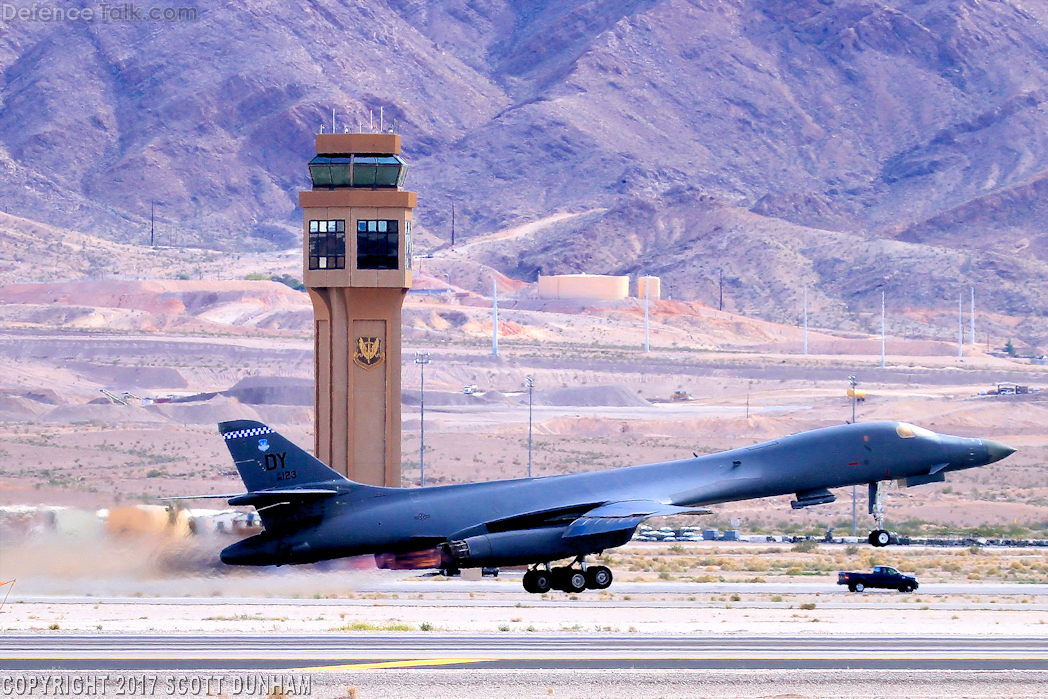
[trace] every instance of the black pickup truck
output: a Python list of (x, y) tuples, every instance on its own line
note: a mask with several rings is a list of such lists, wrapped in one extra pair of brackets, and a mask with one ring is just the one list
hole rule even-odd
[(901, 592), (911, 592), (917, 589), (919, 584), (915, 577), (904, 575), (892, 567), (886, 566), (874, 566), (872, 573), (846, 572), (839, 572), (837, 585), (847, 585), (851, 592), (862, 592), (868, 588), (878, 588), (895, 589)]

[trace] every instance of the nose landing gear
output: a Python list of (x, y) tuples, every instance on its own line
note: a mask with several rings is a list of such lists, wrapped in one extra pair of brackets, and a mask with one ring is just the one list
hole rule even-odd
[(875, 547), (883, 547), (888, 546), (891, 542), (891, 536), (889, 532), (884, 529), (884, 517), (883, 488), (879, 487), (880, 483), (874, 482), (869, 484), (869, 513), (875, 517), (877, 528), (869, 534), (868, 540), (871, 545)]
[[(539, 564), (525, 573), (523, 583), (524, 589), (529, 593), (542, 594), (554, 589), (570, 593), (577, 593), (587, 589), (602, 590), (608, 588), (613, 582), (613, 572), (605, 566), (587, 566), (584, 556), (580, 556), (572, 565), (561, 567), (551, 568), (548, 562), (539, 567)], [(579, 568), (572, 567), (578, 562)]]
[(890, 535), (888, 531), (882, 529), (878, 529), (871, 532), (868, 538), (870, 544), (875, 547), (884, 547), (889, 545), (890, 541)]

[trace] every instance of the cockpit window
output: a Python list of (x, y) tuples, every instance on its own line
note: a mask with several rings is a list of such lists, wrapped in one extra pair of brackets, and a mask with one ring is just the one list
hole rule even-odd
[(926, 429), (907, 423), (899, 423), (896, 429), (897, 433), (900, 437), (905, 439), (912, 438), (919, 436), (924, 437), (933, 437), (934, 433)]

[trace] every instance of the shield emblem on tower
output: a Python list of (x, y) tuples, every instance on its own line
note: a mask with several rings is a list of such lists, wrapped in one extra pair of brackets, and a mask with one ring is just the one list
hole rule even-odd
[(381, 338), (375, 337), (358, 337), (353, 358), (354, 362), (363, 369), (369, 370), (382, 363), (384, 356)]

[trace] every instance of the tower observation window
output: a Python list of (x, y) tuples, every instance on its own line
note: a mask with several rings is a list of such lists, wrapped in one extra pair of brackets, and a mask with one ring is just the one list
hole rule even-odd
[(309, 261), (308, 266), (310, 270), (325, 269), (344, 269), (346, 253), (345, 234), (345, 220), (310, 220), (309, 225)]
[(399, 269), (399, 220), (359, 220), (357, 224), (357, 269), (390, 270)]

